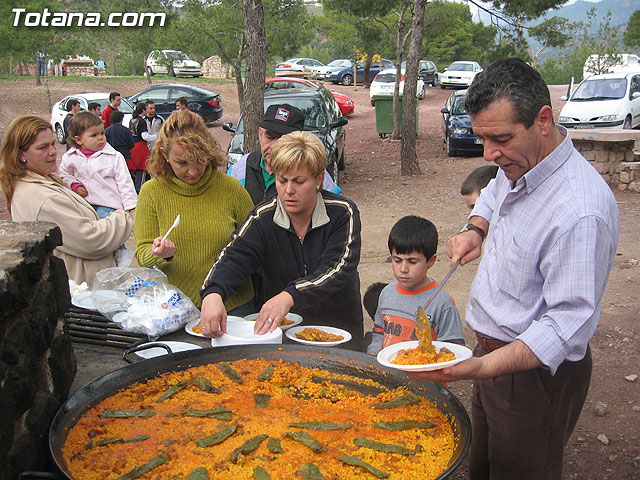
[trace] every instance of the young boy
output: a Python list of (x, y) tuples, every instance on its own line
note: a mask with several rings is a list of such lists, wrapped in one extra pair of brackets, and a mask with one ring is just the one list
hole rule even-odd
[[(415, 319), (418, 307), (424, 305), (433, 293), (438, 284), (427, 276), (428, 270), (435, 264), (438, 239), (437, 231), (432, 222), (418, 216), (408, 216), (399, 220), (393, 227), (389, 235), (388, 245), (391, 255), (393, 272), (396, 280), (385, 287), (381, 292), (375, 317), (371, 343), (366, 352), (375, 355), (383, 348), (396, 343), (413, 340), (417, 340), (415, 324)], [(445, 292), (441, 291), (426, 311), (432, 331), (432, 339), (460, 344), (464, 344), (464, 336), (460, 317), (454, 302)]]
[(486, 165), (475, 169), (468, 175), (462, 184), (461, 189), (461, 194), (465, 201), (466, 206), (472, 211), (479, 196), (481, 191), (496, 175), (499, 167), (495, 165)]

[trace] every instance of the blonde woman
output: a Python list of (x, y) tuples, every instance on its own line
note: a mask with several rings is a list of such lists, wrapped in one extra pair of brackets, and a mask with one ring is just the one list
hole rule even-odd
[(321, 189), (327, 163), (327, 152), (321, 141), (310, 132), (294, 132), (281, 137), (272, 147), (271, 167), (275, 175), (277, 196), (258, 205), (239, 228), (231, 242), (224, 248), (208, 274), (201, 291), (203, 299), (201, 318), (202, 330), (205, 335), (217, 336), (226, 330), (226, 315), (222, 302), (259, 266), (263, 268), (265, 301), (259, 313), (254, 330), (258, 335), (274, 330), (289, 311), (302, 315), (306, 324), (317, 324), (339, 327), (351, 332), (353, 339), (345, 347), (360, 350), (363, 339), (363, 323), (358, 270), (361, 244), (359, 212), (354, 203), (341, 196)]
[(90, 204), (64, 184), (55, 174), (57, 170), (55, 142), (55, 136), (49, 123), (36, 116), (22, 116), (13, 120), (2, 143), (1, 151), (0, 182), (12, 220), (16, 222), (31, 221), (46, 221), (56, 223), (62, 231), (63, 244), (54, 250), (54, 254), (64, 260), (69, 278), (78, 283), (87, 282), (91, 287), (96, 272), (102, 269), (116, 266), (114, 252), (129, 238), (133, 224), (124, 210), (116, 210), (108, 218), (100, 219)]
[[(171, 114), (158, 134), (158, 138), (148, 163), (148, 170), (154, 178), (142, 185), (135, 214), (134, 231), (137, 243), (135, 256), (140, 266), (160, 268), (167, 276), (169, 282), (179, 288), (199, 307), (201, 302), (198, 290), (210, 266), (220, 251), (231, 239), (233, 233), (247, 215), (253, 205), (250, 197), (239, 181), (218, 171), (218, 167), (227, 163), (217, 141), (212, 136), (199, 116), (189, 111), (180, 110)], [(235, 315), (245, 315), (253, 311), (253, 290), (250, 283), (242, 282), (227, 299), (226, 310)], [(172, 224), (179, 213), (181, 222), (163, 242), (162, 237)]]

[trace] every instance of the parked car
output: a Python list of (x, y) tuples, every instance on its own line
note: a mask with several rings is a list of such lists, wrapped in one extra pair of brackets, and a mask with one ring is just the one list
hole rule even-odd
[[(304, 130), (313, 133), (321, 139), (328, 152), (328, 165), (327, 169), (336, 184), (339, 184), (339, 170), (344, 170), (346, 166), (345, 139), (346, 132), (342, 127), (348, 123), (347, 117), (341, 115), (338, 105), (328, 90), (324, 89), (308, 90), (289, 89), (285, 90), (265, 90), (264, 105), (265, 112), (270, 105), (287, 103), (300, 109), (305, 114), (305, 123)], [(242, 115), (236, 128), (231, 122), (222, 123), (224, 130), (234, 133), (227, 150), (229, 164), (237, 162), (243, 154), (244, 121)]]
[(158, 74), (167, 74), (171, 76), (189, 76), (198, 77), (202, 74), (201, 69), (201, 64), (190, 58), (183, 52), (176, 50), (154, 50), (148, 56), (146, 64), (146, 71), (149, 77)]
[(205, 122), (213, 122), (221, 118), (223, 111), (220, 94), (194, 85), (175, 83), (154, 85), (128, 98), (129, 102), (134, 105), (141, 101), (153, 100), (156, 106), (156, 113), (166, 118), (176, 109), (175, 103), (178, 98), (186, 96), (188, 108), (202, 117)]
[[(66, 109), (68, 101), (74, 99), (79, 101), (82, 110), (88, 110), (88, 104), (94, 102), (100, 104), (102, 111), (109, 103), (109, 93), (84, 93), (68, 95), (53, 105), (50, 123), (56, 135), (58, 142), (62, 144), (66, 143), (65, 140), (65, 134), (63, 128), (64, 119), (68, 113)], [(123, 125), (128, 125), (133, 111), (133, 106), (123, 98), (119, 110), (125, 114), (123, 121)]]
[(455, 156), (459, 154), (468, 154), (476, 156), (483, 156), (483, 146), (482, 142), (473, 132), (471, 120), (466, 110), (465, 100), (467, 89), (454, 91), (449, 97), (441, 111), (443, 115), (443, 142), (446, 143), (447, 151), (447, 156)]
[(455, 61), (442, 73), (440, 84), (443, 89), (447, 87), (469, 87), (475, 77), (482, 69), (478, 63), (473, 61)]
[(324, 66), (324, 64), (316, 59), (308, 58), (293, 58), (277, 63), (275, 67), (275, 76), (297, 75), (302, 76), (311, 75), (311, 69)]
[[(352, 61), (349, 61), (349, 66), (335, 67), (323, 74), (319, 74), (316, 78), (337, 83), (341, 83), (344, 85), (352, 85), (354, 81), (353, 74), (354, 69)], [(382, 69), (395, 68), (395, 66), (392, 61), (387, 59), (382, 59), (382, 62), (372, 62), (370, 68), (370, 78), (374, 78)], [(357, 83), (363, 83), (364, 79), (364, 68), (365, 62), (356, 62), (356, 79)]]
[(336, 68), (345, 68), (353, 67), (352, 61), (348, 59), (337, 59), (332, 61), (326, 65), (321, 66), (311, 67), (311, 71), (315, 79), (320, 75), (325, 75), (327, 72)]
[[(305, 90), (308, 89), (326, 88), (307, 79), (294, 77), (272, 77), (265, 79), (265, 91), (274, 90), (280, 90), (284, 89), (297, 88)], [(330, 92), (336, 101), (343, 115), (350, 115), (354, 113), (355, 104), (351, 98), (339, 92), (332, 91)]]
[[(582, 129), (589, 128), (622, 128), (627, 129), (640, 127), (640, 72), (636, 73), (618, 73), (594, 75), (581, 82), (570, 97), (562, 109), (559, 116), (559, 123), (568, 128)], [(561, 97), (563, 101), (568, 97)]]
[[(396, 68), (391, 69), (387, 69), (380, 72), (376, 75), (370, 87), (370, 95), (371, 105), (375, 106), (374, 95), (387, 94), (393, 95), (396, 78)], [(426, 92), (425, 85), (422, 79), (418, 77), (417, 86), (417, 95), (418, 99), (424, 99)], [(401, 96), (403, 95), (404, 83), (404, 70), (402, 70), (399, 88), (399, 92)]]
[[(419, 60), (418, 75), (423, 81), (425, 85), (437, 86), (438, 82), (438, 71), (435, 63), (429, 60)], [(406, 68), (406, 61), (402, 61), (401, 67), (404, 71)]]

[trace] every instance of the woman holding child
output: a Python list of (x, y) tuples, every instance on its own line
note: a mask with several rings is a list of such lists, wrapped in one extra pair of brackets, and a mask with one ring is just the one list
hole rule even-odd
[(55, 140), (51, 125), (43, 119), (33, 116), (22, 116), (13, 120), (2, 143), (0, 174), (0, 181), (12, 220), (16, 222), (33, 221), (46, 221), (56, 223), (62, 232), (63, 244), (54, 250), (54, 254), (65, 262), (69, 278), (78, 283), (86, 282), (91, 286), (96, 272), (102, 269), (116, 266), (114, 253), (128, 238), (132, 229), (132, 222), (124, 210), (116, 210), (106, 218), (100, 219), (90, 204), (64, 184), (55, 174), (57, 170)]
[[(218, 171), (218, 167), (225, 164), (226, 160), (217, 142), (208, 130), (200, 117), (192, 112), (183, 110), (172, 113), (162, 127), (148, 164), (148, 169), (154, 178), (142, 185), (135, 216), (136, 259), (141, 267), (158, 267), (167, 275), (169, 283), (179, 288), (199, 307), (201, 302), (199, 289), (211, 263), (230, 240), (234, 231), (246, 217), (253, 205), (250, 196), (238, 180)], [(227, 297), (225, 307), (234, 315), (246, 315), (253, 312), (253, 290), (250, 282), (242, 281), (236, 288), (234, 294)], [(170, 238), (162, 240), (163, 235), (173, 223), (178, 214), (181, 222), (171, 233)]]
[(275, 330), (289, 311), (303, 315), (305, 324), (329, 325), (346, 329), (353, 337), (346, 347), (360, 350), (363, 338), (363, 325), (359, 276), (357, 270), (360, 257), (360, 219), (357, 207), (348, 199), (321, 189), (325, 169), (327, 165), (327, 152), (321, 141), (310, 132), (294, 132), (279, 138), (272, 147), (271, 168), (275, 175), (277, 195), (258, 205), (240, 226), (231, 241), (222, 251), (206, 277), (201, 292), (202, 299), (201, 320), (203, 334), (210, 336), (220, 336), (226, 329), (226, 314), (223, 303), (248, 279), (258, 266), (262, 267), (264, 275), (265, 302), (256, 321), (255, 332), (261, 334)]

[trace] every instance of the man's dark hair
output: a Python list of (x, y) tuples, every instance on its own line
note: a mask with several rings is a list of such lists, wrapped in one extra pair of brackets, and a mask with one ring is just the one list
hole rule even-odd
[(151, 105), (155, 105), (155, 102), (152, 100), (147, 100), (145, 103), (146, 106)]
[(92, 102), (88, 104), (88, 111), (90, 111), (90, 112), (100, 107), (100, 104), (96, 102)]
[(519, 58), (503, 58), (493, 62), (485, 69), (477, 74), (467, 92), (465, 103), (467, 111), (470, 115), (477, 114), (489, 107), (494, 102), (504, 98), (510, 101), (516, 115), (516, 119), (526, 127), (530, 128), (541, 108), (546, 105), (551, 106), (551, 101), (548, 87), (538, 72)]
[(390, 253), (405, 254), (409, 254), (415, 252), (422, 253), (428, 261), (437, 251), (438, 236), (437, 229), (431, 221), (417, 216), (405, 216), (397, 222), (391, 229), (388, 240), (388, 246)]
[(377, 310), (379, 298), (381, 292), (388, 284), (381, 282), (375, 282), (368, 287), (363, 297), (363, 303), (364, 307), (371, 319), (375, 319), (375, 314)]
[(179, 102), (184, 105), (187, 105), (188, 101), (187, 101), (186, 97), (182, 96), (182, 97), (177, 98), (175, 103), (177, 103)]
[(488, 184), (490, 180), (496, 176), (499, 167), (495, 165), (486, 165), (475, 169), (466, 177), (461, 186), (461, 195), (470, 195), (474, 193), (478, 193)]
[(120, 111), (113, 111), (111, 115), (110, 120), (112, 124), (117, 124), (121, 123), (124, 117), (124, 113)]
[(109, 101), (112, 102), (116, 97), (121, 96), (121, 94), (117, 92), (111, 92), (109, 96)]
[(66, 110), (68, 112), (70, 112), (73, 106), (77, 105), (81, 105), (80, 104), (79, 100), (75, 99), (74, 99), (67, 101)]

